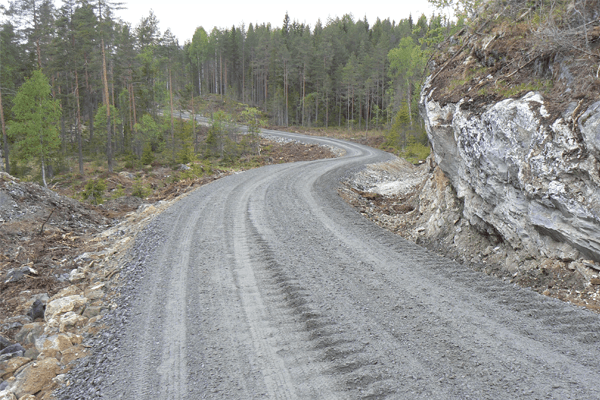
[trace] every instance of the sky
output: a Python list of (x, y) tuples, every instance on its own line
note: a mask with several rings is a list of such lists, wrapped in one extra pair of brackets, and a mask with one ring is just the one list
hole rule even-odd
[(308, 0), (289, 2), (284, 1), (218, 0), (203, 1), (177, 0), (121, 0), (128, 9), (117, 11), (117, 16), (136, 27), (142, 17), (148, 16), (151, 9), (157, 17), (161, 33), (170, 28), (181, 44), (191, 39), (197, 26), (202, 26), (209, 34), (213, 27), (224, 28), (239, 27), (243, 22), (247, 28), (249, 23), (270, 23), (274, 27), (280, 27), (287, 11), (291, 20), (309, 24), (312, 29), (319, 18), (324, 25), (328, 18), (340, 17), (346, 14), (352, 14), (356, 20), (366, 16), (371, 26), (378, 18), (398, 21), (408, 17), (411, 12), (415, 22), (422, 13), (430, 17), (434, 10), (426, 0), (387, 0), (371, 2), (363, 0), (332, 0), (328, 1)]

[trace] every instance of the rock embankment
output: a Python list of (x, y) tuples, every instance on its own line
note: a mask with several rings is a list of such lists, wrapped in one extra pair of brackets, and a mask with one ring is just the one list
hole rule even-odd
[[(460, 205), (460, 220), (456, 224), (463, 229), (471, 229), (490, 241), (503, 255), (502, 266), (513, 273), (520, 274), (540, 267), (547, 259), (580, 273), (589, 283), (600, 270), (600, 142), (600, 80), (597, 73), (597, 45), (600, 41), (600, 26), (596, 8), (585, 2), (556, 2), (563, 12), (559, 15), (544, 6), (534, 10), (522, 3), (489, 1), (484, 4), (471, 24), (444, 41), (430, 63), (431, 73), (421, 90), (420, 107), (432, 149), (434, 164), (448, 180)], [(532, 11), (548, 18), (543, 21), (530, 18)], [(583, 17), (587, 19), (586, 29), (577, 29)], [(560, 39), (570, 34), (568, 47)], [(548, 24), (554, 24), (555, 32), (548, 31)]]
[(477, 113), (464, 108), (462, 101), (442, 106), (431, 97), (432, 86), (426, 85), (421, 102), (426, 124), (436, 163), (448, 177), (464, 205), (463, 217), (484, 234), (497, 236), (527, 257), (548, 257), (571, 261), (581, 258), (600, 261), (600, 129), (600, 102), (592, 103), (575, 123), (572, 116), (577, 104), (571, 103), (562, 117), (548, 122), (543, 95), (531, 92), (518, 99), (509, 99), (485, 106), (483, 110)]
[(416, 167), (400, 158), (387, 163), (371, 165), (347, 179), (340, 191), (341, 196), (360, 211), (365, 216), (379, 225), (412, 241), (462, 263), (471, 268), (503, 279), (524, 287), (529, 287), (540, 293), (595, 310), (600, 312), (600, 291), (599, 264), (591, 260), (578, 259), (571, 261), (541, 256), (531, 257), (516, 249), (498, 236), (482, 233), (479, 227), (474, 226), (463, 216), (464, 208), (463, 201), (458, 197), (449, 179), (440, 168), (429, 163)]
[[(161, 201), (151, 205), (144, 205), (124, 216), (118, 224), (109, 221), (72, 200), (35, 185), (21, 182), (4, 173), (0, 178), (0, 211), (4, 220), (1, 238), (4, 245), (0, 273), (3, 298), (0, 319), (0, 400), (53, 399), (53, 391), (58, 387), (71, 384), (68, 372), (77, 364), (77, 360), (88, 355), (92, 349), (86, 342), (105, 328), (104, 315), (117, 307), (115, 302), (123, 260), (137, 233), (159, 212), (172, 203)], [(42, 243), (38, 252), (19, 246), (19, 241), (29, 248), (33, 240)], [(53, 218), (47, 218), (47, 207), (54, 207)], [(43, 232), (39, 233), (39, 226), (46, 220), (50, 220)], [(75, 235), (85, 238), (85, 244), (77, 245)], [(60, 253), (60, 258), (56, 258), (57, 250), (72, 247)], [(24, 263), (21, 268), (8, 268), (18, 263)], [(89, 235), (83, 236), (85, 231), (90, 231)], [(71, 228), (71, 219), (75, 225)]]

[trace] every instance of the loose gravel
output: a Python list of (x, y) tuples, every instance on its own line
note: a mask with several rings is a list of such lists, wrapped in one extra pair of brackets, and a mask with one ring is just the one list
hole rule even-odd
[(121, 273), (122, 285), (115, 310), (104, 318), (108, 328), (90, 342), (95, 352), (65, 377), (68, 385), (56, 392), (58, 399), (135, 398), (178, 399), (467, 399), (567, 399), (596, 399), (600, 390), (600, 316), (474, 271), (432, 253), (374, 225), (341, 200), (336, 191), (341, 178), (366, 164), (388, 160), (385, 153), (347, 142), (270, 131), (271, 135), (337, 147), (346, 153), (342, 158), (270, 166), (230, 176), (202, 187), (160, 214), (139, 236)]

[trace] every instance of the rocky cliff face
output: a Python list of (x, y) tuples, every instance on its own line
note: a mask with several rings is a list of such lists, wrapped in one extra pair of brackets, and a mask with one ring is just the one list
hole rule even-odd
[(429, 65), (431, 72), (422, 89), (420, 104), (436, 164), (449, 179), (462, 205), (462, 219), (459, 225), (474, 229), (506, 249), (506, 267), (514, 271), (533, 268), (544, 259), (553, 259), (567, 266), (578, 259), (600, 271), (600, 107), (600, 12), (596, 2), (558, 0), (549, 7), (510, 0), (502, 2), (489, 0), (467, 26), (439, 46)]
[(535, 92), (530, 92), (519, 98), (511, 98), (481, 106), (475, 112), (466, 99), (442, 105), (432, 95), (435, 89), (429, 80), (422, 91), (421, 107), (436, 162), (451, 181), (458, 198), (463, 201), (463, 216), (469, 224), (484, 234), (497, 236), (516, 250), (521, 250), (525, 256), (558, 258), (567, 261), (584, 258), (600, 261), (600, 102), (594, 102), (582, 111), (577, 102), (570, 102), (558, 118), (551, 119), (543, 96)]

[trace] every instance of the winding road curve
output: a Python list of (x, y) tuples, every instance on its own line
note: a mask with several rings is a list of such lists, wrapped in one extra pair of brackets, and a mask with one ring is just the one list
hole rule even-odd
[(105, 381), (104, 399), (355, 399), (600, 399), (600, 316), (475, 272), (432, 253), (382, 229), (362, 217), (337, 195), (338, 182), (343, 176), (365, 164), (384, 161), (390, 156), (374, 149), (342, 141), (270, 131), (265, 133), (342, 148), (347, 154), (341, 158), (269, 166), (230, 176), (198, 189), (156, 218), (162, 240), (143, 261), (143, 279), (139, 279), (128, 322), (121, 328), (124, 339), (112, 360), (110, 378)]

